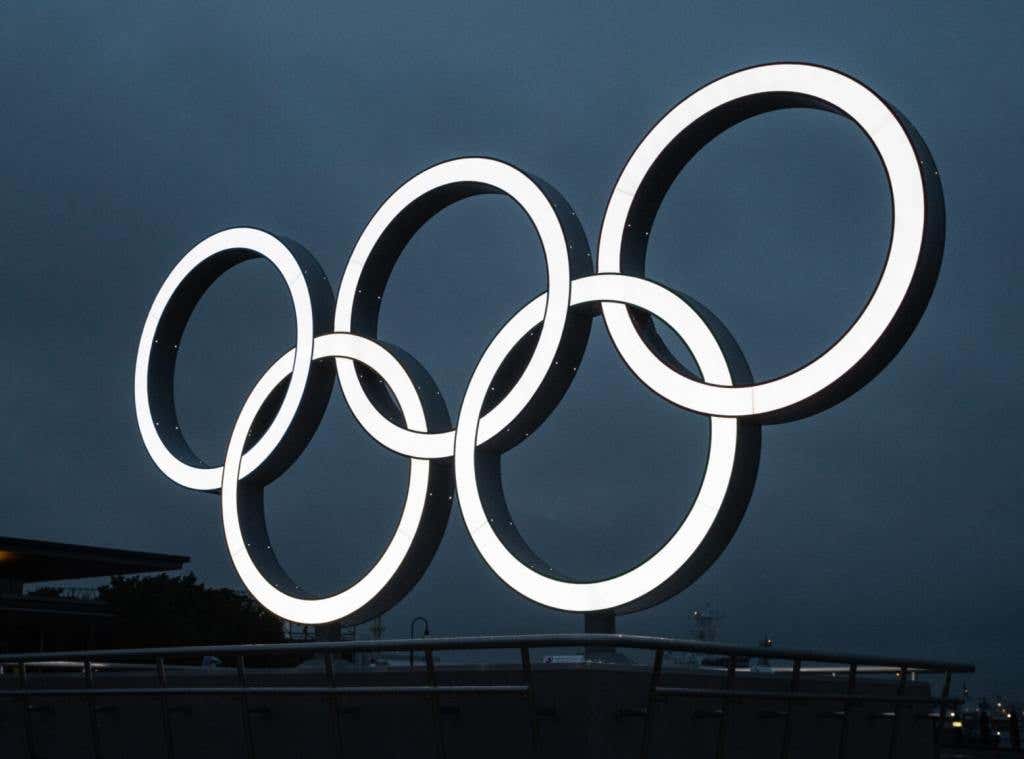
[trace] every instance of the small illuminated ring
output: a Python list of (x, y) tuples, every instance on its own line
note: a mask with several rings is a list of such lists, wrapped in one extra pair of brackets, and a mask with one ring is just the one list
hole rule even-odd
[[(539, 338), (525, 369), (505, 396), (485, 414), (479, 426), (478, 443), (487, 442), (506, 429), (519, 417), (546, 381), (567, 329), (571, 276), (591, 271), (587, 242), (575, 214), (553, 188), (506, 163), (488, 158), (473, 157), (450, 160), (427, 169), (400, 186), (382, 205), (364, 229), (352, 253), (341, 282), (334, 324), (335, 332), (353, 332), (375, 339), (380, 304), (391, 270), (411, 236), (434, 215), (454, 202), (473, 195), (498, 193), (510, 197), (526, 212), (539, 237), (546, 263), (547, 289), (543, 298), (546, 305)], [(342, 358), (336, 362), (344, 397), (356, 419), (380, 443), (406, 455), (430, 459), (449, 457), (454, 453), (455, 432), (423, 433), (404, 429), (383, 415), (360, 381), (353, 361)]]
[(893, 109), (864, 85), (836, 71), (807, 64), (772, 64), (735, 72), (705, 86), (678, 104), (648, 133), (628, 161), (612, 193), (603, 222), (598, 251), (598, 272), (623, 272), (640, 276), (651, 224), (668, 186), (692, 155), (723, 130), (758, 113), (786, 107), (810, 107), (839, 112), (857, 124), (873, 143), (885, 168), (893, 203), (893, 226), (887, 260), (875, 290), (857, 320), (840, 339), (816, 359), (789, 374), (762, 383), (731, 387), (706, 379), (704, 383), (668, 369), (641, 336), (623, 303), (602, 304), (608, 332), (624, 360), (642, 379), (665, 389), (673, 402), (700, 413), (778, 421), (796, 418), (836, 403), (864, 384), (893, 356), (922, 313), (937, 274), (944, 230), (942, 199), (936, 171), (924, 143)]
[[(255, 386), (244, 405), (233, 430), (227, 449), (221, 498), (224, 529), (231, 558), (245, 586), (262, 605), (283, 618), (313, 625), (344, 618), (360, 622), (389, 608), (415, 584), (433, 556), (447, 522), (451, 505), (450, 464), (411, 458), (407, 494), (399, 524), (382, 556), (362, 578), (340, 593), (319, 599), (304, 592), (283, 570), (270, 545), (263, 514), (263, 483), (241, 482), (244, 446), (253, 422), (277, 387), (293, 374), (297, 354), (293, 349), (276, 361)], [(351, 334), (325, 334), (314, 339), (312, 360), (342, 357), (356, 361), (372, 370), (393, 393), (408, 429), (427, 432), (429, 423), (415, 384), (403, 364), (379, 343)]]
[[(458, 420), (455, 455), (456, 486), (463, 519), (480, 554), (496, 574), (514, 590), (540, 604), (565, 611), (588, 612), (605, 610), (634, 611), (654, 604), (692, 582), (717, 555), (739, 521), (749, 497), (759, 449), (759, 426), (732, 418), (710, 418), (710, 447), (705, 474), (699, 492), (679, 528), (652, 557), (621, 575), (594, 582), (576, 582), (558, 576), (531, 551), (514, 526), (501, 493), (498, 453), (484, 451), (475, 444), (482, 406), (492, 380), (517, 345), (543, 319), (544, 299), (538, 296), (507, 322), (485, 351), (470, 380)], [(626, 304), (660, 317), (686, 343), (706, 381), (728, 386), (734, 375), (712, 331), (696, 311), (669, 291), (651, 281), (622, 275), (593, 275), (572, 281), (571, 307), (597, 302)], [(655, 392), (667, 398), (666, 389), (644, 379)]]
[(135, 365), (134, 390), (137, 419), (143, 441), (154, 462), (167, 477), (186, 488), (213, 492), (221, 487), (222, 467), (208, 466), (190, 449), (179, 427), (173, 394), (174, 369), (180, 340), (188, 320), (201, 296), (223, 272), (244, 260), (260, 257), (270, 260), (285, 281), (293, 304), (296, 327), (295, 366), (281, 405), (259, 440), (247, 450), (240, 463), (243, 477), (263, 466), (281, 447), (298, 414), (322, 412), (331, 386), (319, 379), (310, 381), (314, 335), (328, 330), (331, 295), (330, 286), (317, 261), (293, 241), (287, 243), (263, 231), (249, 228), (233, 228), (216, 233), (197, 244), (181, 259), (164, 282), (151, 307), (142, 331)]

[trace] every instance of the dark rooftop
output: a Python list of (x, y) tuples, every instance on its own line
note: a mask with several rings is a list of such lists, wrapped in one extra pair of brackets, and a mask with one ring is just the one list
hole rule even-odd
[(187, 556), (175, 555), (52, 542), (0, 536), (0, 579), (27, 583), (129, 574), (180, 570), (191, 558)]

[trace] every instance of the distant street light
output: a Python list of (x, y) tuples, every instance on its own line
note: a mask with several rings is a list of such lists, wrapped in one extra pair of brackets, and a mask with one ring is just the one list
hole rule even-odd
[[(415, 637), (415, 626), (418, 621), (422, 621), (424, 626), (423, 629), (423, 637), (425, 638), (429, 636), (429, 622), (424, 616), (416, 616), (410, 624), (410, 640)], [(414, 651), (411, 647), (409, 653), (410, 669), (412, 669), (414, 665)]]

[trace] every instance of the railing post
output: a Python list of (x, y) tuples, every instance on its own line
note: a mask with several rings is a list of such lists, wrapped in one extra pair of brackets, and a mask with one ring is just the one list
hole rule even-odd
[(255, 746), (252, 731), (252, 726), (251, 715), (249, 707), (248, 688), (244, 655), (238, 653), (236, 667), (241, 690), (240, 699), (242, 715), (244, 739), (246, 750), (246, 756), (250, 759), (255, 759)]
[[(724, 759), (728, 724), (728, 720), (730, 705), (730, 699), (729, 695), (725, 695), (722, 700), (721, 715), (718, 731), (716, 749), (716, 759)], [(729, 658), (729, 663), (726, 678), (725, 691), (730, 691), (734, 689), (736, 674), (736, 656), (732, 654)]]
[(437, 686), (435, 667), (432, 648), (424, 648), (428, 677), (428, 681), (431, 691), (431, 701), (436, 733), (436, 745), (435, 752), (437, 759), (445, 759), (445, 747), (443, 722), (441, 717), (440, 698)]
[[(102, 754), (100, 740), (97, 710), (95, 696), (90, 693), (86, 699), (89, 714), (91, 738), (94, 758), (101, 759)], [(91, 662), (87, 658), (83, 663), (83, 673), (87, 690), (91, 691), (94, 686), (94, 674)]]
[(655, 651), (648, 691), (647, 703), (643, 726), (640, 759), (648, 759), (651, 739), (653, 714), (656, 697), (656, 691), (663, 664), (663, 649), (657, 647)]
[(933, 759), (940, 759), (940, 747), (942, 732), (947, 719), (946, 712), (951, 684), (952, 671), (946, 670), (941, 694), (938, 704), (938, 717), (933, 724)]
[[(23, 715), (25, 738), (26, 755), (27, 759), (36, 759), (34, 740), (34, 735), (32, 726), (30, 698), (27, 694), (23, 696)], [(27, 662), (20, 662), (17, 664), (18, 670), (18, 679), (20, 690), (27, 690)]]
[(531, 741), (531, 751), (535, 756), (539, 750), (539, 723), (537, 710), (529, 646), (520, 646), (521, 664), (525, 683), (527, 687), (526, 696), (529, 713)]
[[(160, 697), (161, 713), (165, 740), (166, 754), (166, 759), (174, 759), (174, 753), (172, 729), (170, 718), (168, 700), (166, 692), (161, 692)], [(161, 690), (166, 690), (168, 684), (164, 657), (160, 656), (156, 660), (158, 684)]]
[[(903, 708), (903, 706), (898, 700), (893, 702), (894, 706), (893, 711), (893, 722), (888, 755), (890, 759), (895, 759)], [(904, 695), (908, 678), (908, 667), (905, 665), (901, 667), (899, 674), (899, 684), (897, 688), (897, 700)]]
[(519, 660), (522, 664), (522, 677), (526, 684), (526, 707), (529, 711), (529, 749), (531, 753), (536, 755), (541, 745), (541, 733), (537, 710), (537, 695), (534, 691), (534, 670), (529, 661), (529, 646), (523, 645), (519, 647)]
[[(848, 700), (843, 703), (841, 735), (838, 756), (839, 759), (845, 759), (849, 732), (849, 712), (852, 705), (852, 701)], [(853, 695), (856, 687), (857, 664), (852, 662), (849, 666), (847, 686), (847, 695)]]
[[(792, 718), (793, 700), (791, 697), (786, 699), (786, 710), (782, 744), (780, 755), (781, 759), (788, 759), (791, 741), (792, 727)], [(790, 694), (796, 694), (799, 689), (801, 668), (802, 664), (800, 659), (793, 659), (791, 679), (789, 688)]]
[(332, 690), (331, 699), (334, 726), (335, 730), (337, 757), (341, 759), (344, 753), (343, 747), (341, 701), (341, 697), (337, 690), (337, 685), (334, 664), (334, 658), (333, 651), (328, 650), (324, 654), (325, 671), (328, 679), (329, 685)]

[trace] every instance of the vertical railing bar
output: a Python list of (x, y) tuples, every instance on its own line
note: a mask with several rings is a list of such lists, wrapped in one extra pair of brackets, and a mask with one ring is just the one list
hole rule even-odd
[(240, 699), (243, 722), (243, 732), (247, 755), (251, 759), (255, 759), (255, 745), (252, 730), (251, 714), (249, 708), (248, 687), (245, 660), (244, 655), (238, 653), (236, 667), (238, 676), (239, 686), (241, 689)]
[[(790, 750), (792, 727), (792, 720), (793, 698), (786, 698), (786, 710), (782, 745), (780, 755), (781, 759), (788, 759)], [(793, 660), (792, 671), (789, 689), (790, 694), (796, 694), (799, 690), (802, 663), (800, 659)]]
[[(86, 699), (87, 707), (89, 711), (90, 729), (93, 753), (94, 759), (101, 759), (102, 754), (101, 750), (97, 709), (96, 700), (94, 695), (90, 693)], [(85, 659), (83, 662), (83, 673), (86, 689), (90, 691), (94, 688), (94, 672), (91, 660)]]
[[(160, 701), (165, 740), (166, 752), (166, 759), (174, 759), (174, 750), (172, 730), (169, 709), (168, 698), (166, 692), (160, 693)], [(158, 656), (156, 660), (158, 683), (159, 687), (164, 691), (168, 686), (166, 669), (164, 657)]]
[(939, 723), (940, 727), (946, 719), (946, 709), (948, 708), (950, 689), (951, 691), (952, 671), (947, 669), (944, 674), (944, 678), (942, 691), (940, 699), (939, 712), (940, 716)]
[[(849, 712), (852, 705), (851, 701), (848, 700), (843, 703), (841, 732), (838, 759), (845, 759), (849, 730)], [(847, 695), (852, 695), (856, 687), (857, 663), (851, 663), (848, 670)]]
[[(896, 750), (903, 708), (902, 704), (898, 700), (893, 702), (893, 717), (888, 756), (890, 759), (894, 759), (896, 755)], [(897, 688), (897, 700), (904, 695), (908, 678), (908, 667), (905, 665), (900, 668), (899, 677), (899, 684)]]
[(946, 713), (948, 706), (949, 693), (951, 685), (952, 670), (945, 670), (942, 692), (938, 700), (938, 712), (937, 719), (933, 721), (933, 759), (940, 759), (940, 747), (942, 731), (947, 718)]
[[(34, 733), (32, 727), (30, 698), (27, 694), (23, 696), (23, 707), (25, 739), (26, 753), (27, 759), (36, 759), (34, 740)], [(18, 662), (18, 673), (19, 687), (23, 690), (27, 690), (28, 685), (27, 676), (27, 662)]]
[(329, 650), (324, 652), (325, 671), (328, 679), (329, 685), (332, 690), (331, 699), (336, 742), (337, 754), (339, 759), (343, 758), (344, 752), (342, 729), (341, 696), (337, 690), (337, 686), (334, 662), (334, 652)]
[(433, 651), (428, 646), (424, 650), (429, 684), (431, 691), (431, 701), (436, 734), (436, 742), (435, 753), (438, 759), (445, 759), (444, 732), (440, 707), (440, 698), (438, 693)]
[(653, 714), (656, 696), (656, 692), (662, 669), (664, 650), (658, 647), (655, 651), (648, 690), (647, 703), (644, 719), (641, 746), (640, 759), (648, 759), (651, 739)]
[[(716, 759), (724, 759), (725, 755), (726, 738), (728, 727), (728, 719), (731, 699), (728, 695), (724, 695), (722, 700), (721, 711), (721, 717), (719, 721), (716, 749)], [(734, 689), (736, 674), (736, 656), (732, 654), (729, 658), (729, 663), (726, 678), (725, 691), (730, 691)]]
[(539, 727), (533, 676), (529, 647), (524, 645), (520, 647), (521, 665), (526, 688), (526, 696), (530, 722), (531, 751), (535, 756), (539, 750)]

